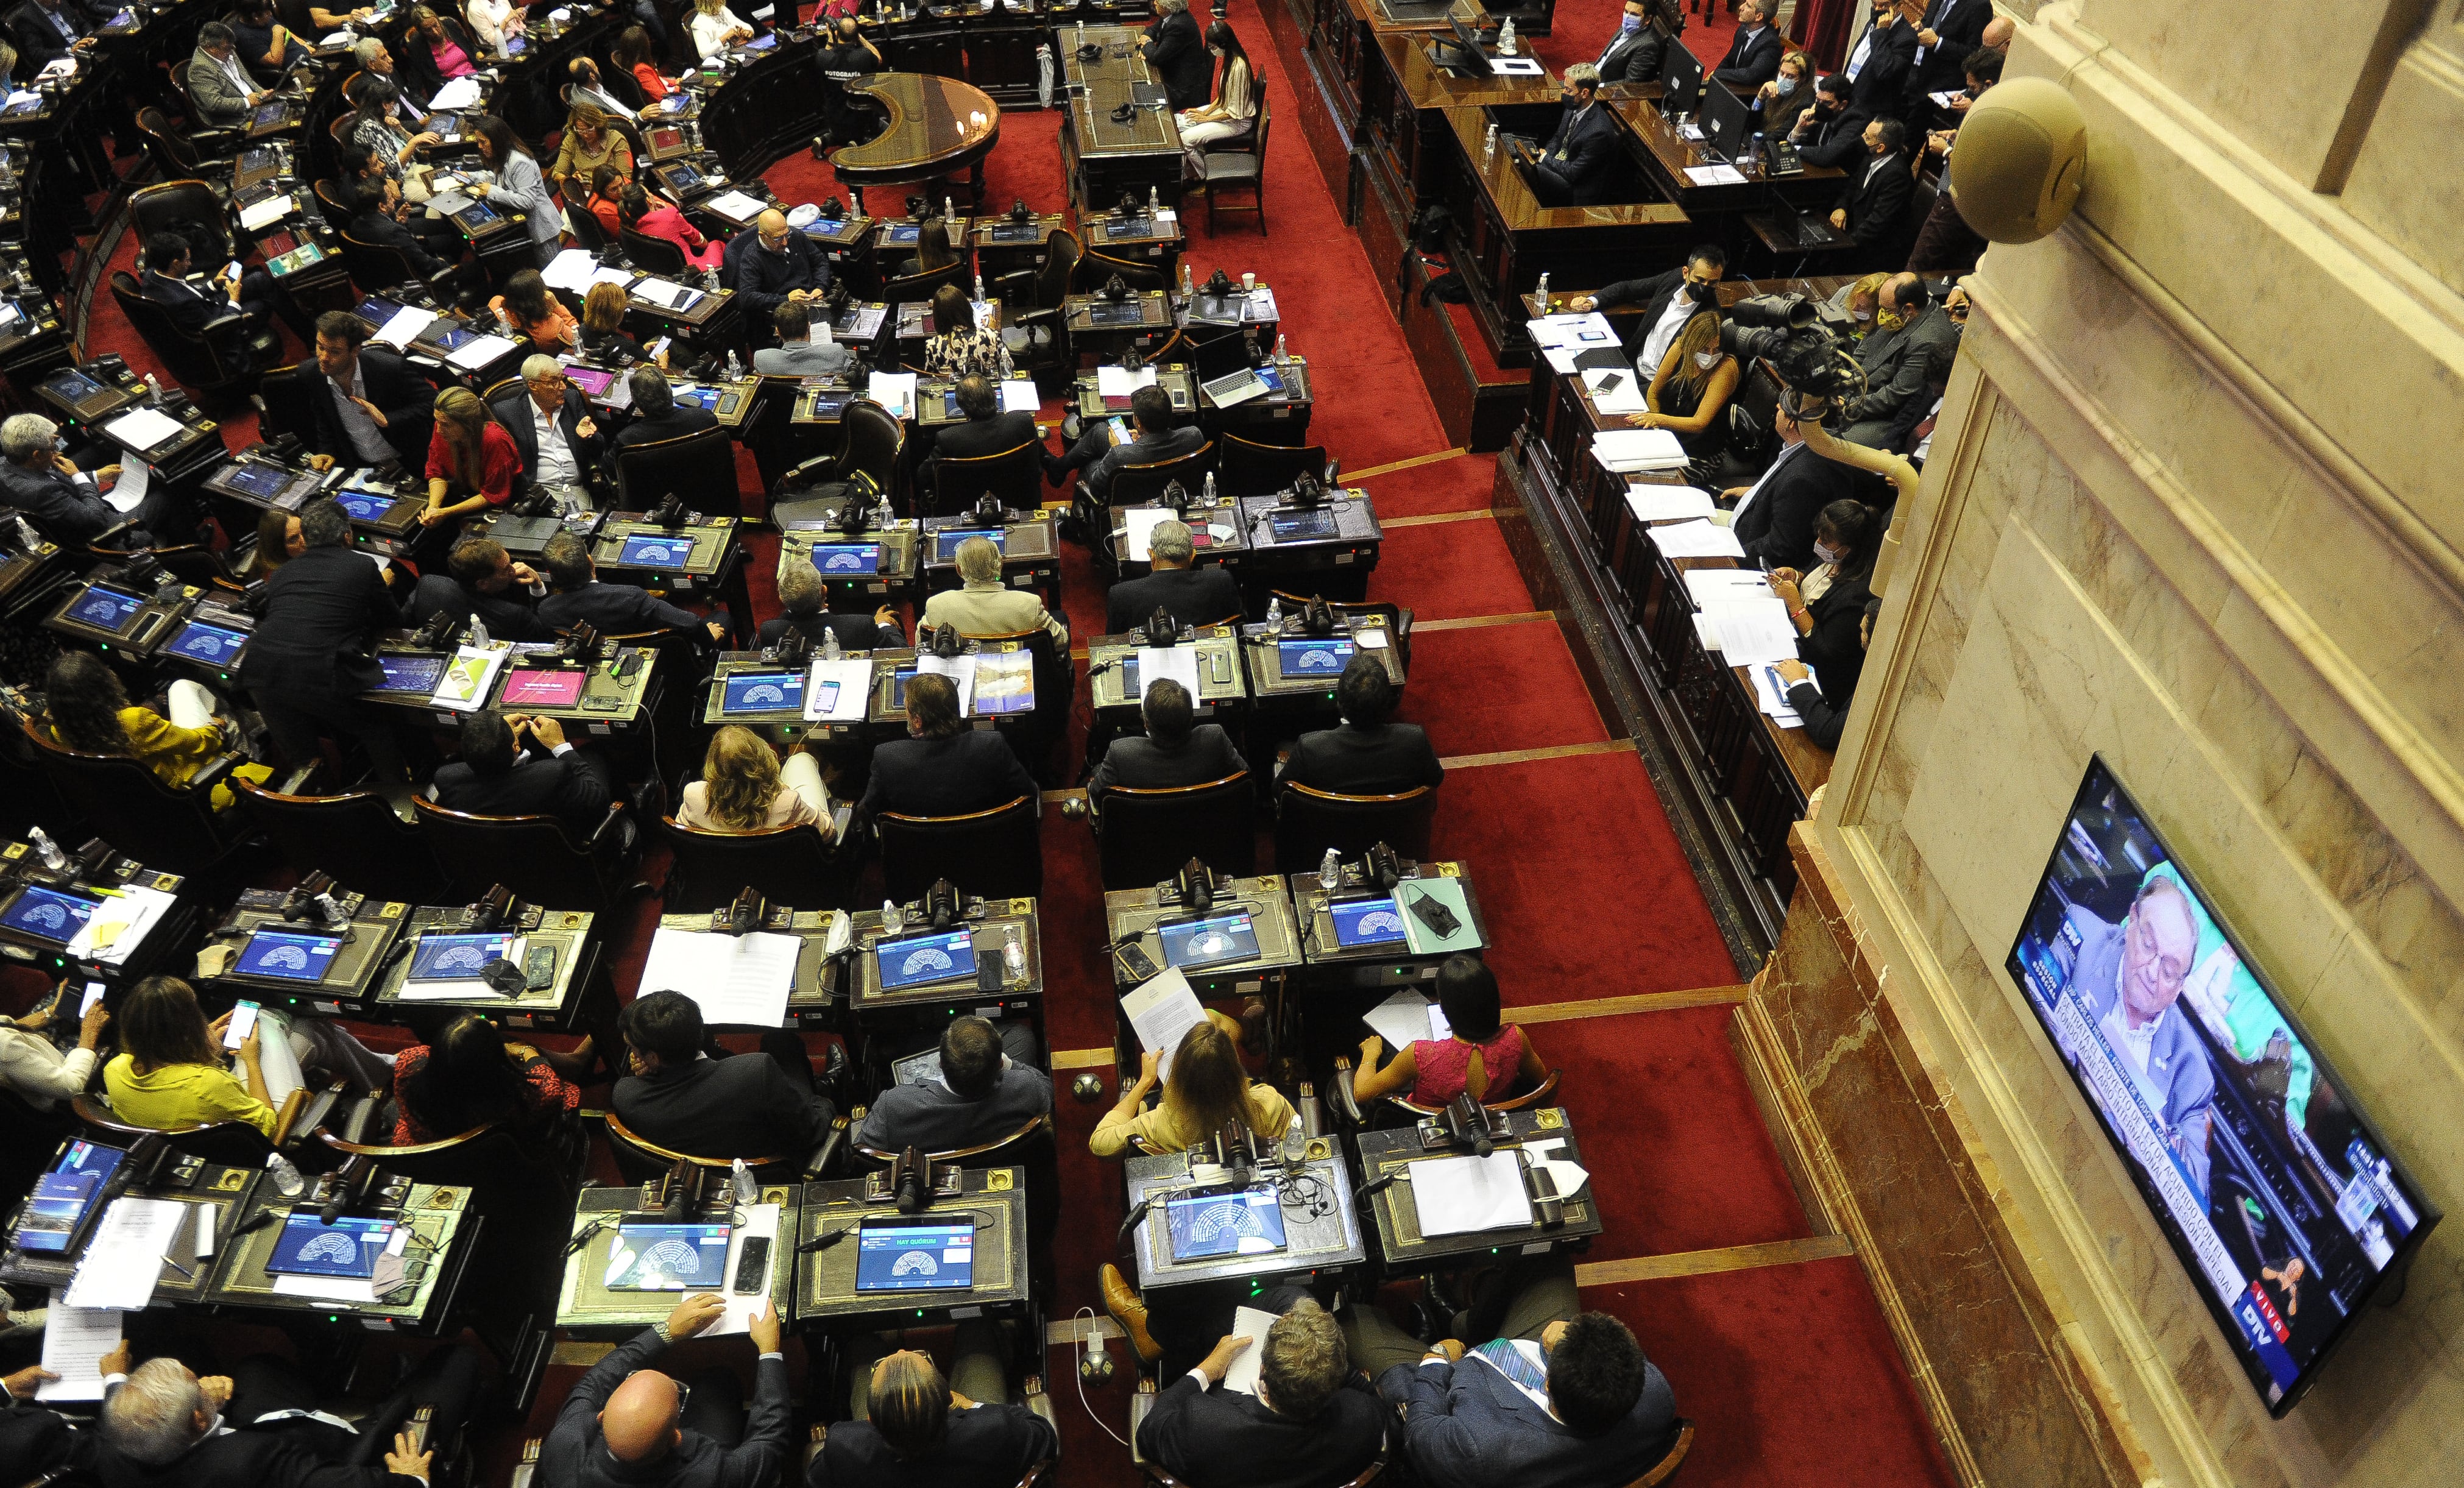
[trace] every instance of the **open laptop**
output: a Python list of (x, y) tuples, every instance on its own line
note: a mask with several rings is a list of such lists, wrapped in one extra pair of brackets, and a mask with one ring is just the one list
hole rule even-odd
[(1202, 389), (1218, 407), (1227, 407), (1269, 393), (1272, 389), (1248, 363), (1243, 339), (1238, 334), (1222, 336), (1197, 345), (1194, 358)]
[(1784, 196), (1775, 193), (1772, 197), (1771, 216), (1775, 235), (1803, 248), (1820, 248), (1840, 240), (1840, 236), (1823, 219), (1807, 217)]

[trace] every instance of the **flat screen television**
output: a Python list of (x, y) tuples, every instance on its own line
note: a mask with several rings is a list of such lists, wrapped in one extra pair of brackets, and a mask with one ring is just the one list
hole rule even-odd
[(2401, 1276), (2440, 1217), (2224, 920), (2104, 761), (2091, 762), (2006, 962), (2255, 1386), (2277, 1417), (2296, 1404), (2373, 1295)]

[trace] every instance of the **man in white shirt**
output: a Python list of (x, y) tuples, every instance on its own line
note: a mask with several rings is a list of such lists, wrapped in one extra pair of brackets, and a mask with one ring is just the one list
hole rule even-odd
[(494, 414), (511, 434), (523, 462), (524, 478), (530, 486), (547, 488), (585, 509), (591, 505), (589, 484), (603, 449), (600, 430), (580, 390), (565, 377), (563, 365), (551, 357), (536, 354), (522, 361), (523, 395), (506, 397), (491, 406)]
[(1590, 295), (1576, 295), (1567, 305), (1574, 313), (1637, 304), (1645, 306), (1640, 344), (1627, 343), (1635, 353), (1635, 373), (1647, 387), (1676, 338), (1696, 312), (1716, 303), (1714, 288), (1725, 274), (1726, 253), (1715, 245), (1705, 244), (1692, 249), (1682, 268), (1646, 278), (1614, 282)]

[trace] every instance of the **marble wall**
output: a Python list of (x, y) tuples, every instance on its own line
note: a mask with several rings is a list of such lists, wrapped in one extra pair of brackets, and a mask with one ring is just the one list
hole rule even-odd
[(2100, 754), (2140, 799), (2438, 1205), (2464, 1204), (2464, 691), (2453, 680), (2464, 629), (2464, 493), (2452, 431), (2464, 427), (2464, 305), (2456, 295), (2457, 189), (2443, 142), (2464, 137), (2457, 0), (2318, 5), (2255, 24), (2251, 6), (2070, 0), (2038, 9), (2013, 49), (2013, 72), (2057, 78), (2081, 102), (2093, 141), (2086, 190), (2073, 223), (2040, 244), (1991, 250), (1896, 580), (1825, 803), (1799, 845), (1807, 881), (1752, 1005), (1781, 1082), (1800, 1093), (1819, 1162), (1840, 1176), (1879, 1287), (1901, 1301), (1907, 1341), (1969, 1481), (2423, 1485), (2452, 1481), (2464, 1435), (2464, 1219), (2433, 1234), (2400, 1304), (2370, 1313), (2289, 1417), (2272, 1420), (2002, 964), (2082, 771)]

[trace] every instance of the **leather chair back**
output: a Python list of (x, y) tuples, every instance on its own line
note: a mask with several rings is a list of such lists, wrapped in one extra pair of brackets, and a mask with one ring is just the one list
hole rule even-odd
[(1317, 864), (1330, 846), (1347, 859), (1359, 856), (1382, 841), (1406, 859), (1426, 860), (1437, 792), (1426, 784), (1396, 795), (1350, 796), (1287, 783), (1281, 788), (1275, 838), (1275, 864), (1277, 873), (1296, 873)]
[(963, 257), (957, 262), (914, 274), (886, 280), (881, 295), (883, 301), (892, 306), (913, 302), (929, 302), (936, 291), (945, 285), (966, 286), (966, 265)]
[[(618, 1171), (627, 1183), (638, 1184), (657, 1179), (671, 1171), (678, 1161), (689, 1161), (697, 1168), (711, 1170), (705, 1185), (724, 1181), (732, 1170), (733, 1158), (689, 1154), (663, 1148), (632, 1131), (612, 1109), (605, 1116), (606, 1138)], [(802, 1181), (805, 1155), (780, 1151), (743, 1159), (760, 1181)], [(757, 1053), (738, 1057), (767, 1058)]]
[[(277, 1147), (288, 1142), (292, 1130), (311, 1105), (311, 1094), (303, 1088), (288, 1095), (278, 1110), (274, 1141), (249, 1122), (232, 1120), (201, 1127), (163, 1132), (123, 1122), (94, 1094), (81, 1094), (71, 1099), (72, 1112), (84, 1127), (113, 1145), (124, 1149), (143, 1137), (161, 1134), (175, 1150), (226, 1166), (261, 1171)], [(313, 1161), (303, 1161), (298, 1166), (321, 1171)]]
[(612, 851), (595, 852), (589, 842), (575, 842), (559, 820), (543, 815), (491, 817), (451, 810), (414, 796), (413, 810), (437, 866), (455, 899), (472, 900), (501, 883), (522, 900), (550, 908), (604, 910), (612, 905), (625, 883), (623, 856)]
[(711, 515), (741, 516), (742, 500), (730, 436), (724, 428), (708, 428), (679, 437), (626, 447), (617, 451), (616, 475), (619, 503), (624, 510), (648, 511), (671, 492), (678, 495), (688, 509)]
[(745, 887), (755, 888), (770, 903), (806, 909), (853, 908), (853, 873), (810, 826), (795, 825), (737, 833), (706, 831), (684, 826), (671, 816), (662, 819), (662, 831), (674, 855), (664, 893), (667, 912), (700, 912), (725, 907)]
[(1033, 302), (1029, 308), (1049, 309), (1061, 306), (1067, 297), (1074, 271), (1085, 251), (1079, 237), (1066, 230), (1055, 230), (1047, 241), (1045, 260), (1037, 269), (1033, 283)]
[[(1025, 1168), (1030, 1254), (1040, 1254), (1057, 1226), (1061, 1199), (1052, 1117), (1037, 1115), (1000, 1138), (971, 1147), (927, 1152), (933, 1165), (946, 1164), (971, 1171), (1016, 1166)], [(888, 1169), (899, 1153), (858, 1145), (851, 1147), (850, 1164), (859, 1174)]]
[(902, 424), (876, 402), (866, 397), (849, 402), (841, 412), (841, 444), (832, 463), (832, 479), (844, 479), (859, 469), (871, 477), (881, 492), (893, 492), (904, 436)]
[(134, 119), (143, 139), (143, 146), (163, 178), (169, 181), (199, 177), (203, 169), (203, 159), (190, 142), (171, 122), (159, 107), (148, 106), (139, 109)]
[(1071, 270), (1070, 294), (1094, 294), (1104, 289), (1116, 274), (1133, 293), (1168, 289), (1169, 282), (1163, 271), (1158, 267), (1114, 258), (1088, 248)]
[(1194, 856), (1219, 872), (1245, 878), (1256, 872), (1255, 784), (1248, 771), (1242, 771), (1208, 783), (1174, 788), (1110, 787), (1094, 799), (1102, 884), (1107, 891), (1147, 887), (1172, 878)]
[(177, 383), (194, 394), (205, 395), (242, 388), (253, 383), (256, 372), (247, 354), (246, 337), (240, 335), (193, 337), (184, 332), (171, 320), (165, 308), (144, 296), (138, 280), (123, 270), (113, 270), (109, 280), (115, 302)]
[(933, 516), (955, 515), (968, 511), (986, 492), (994, 493), (1012, 511), (1033, 511), (1041, 506), (1043, 478), (1041, 457), (1045, 448), (1040, 440), (1028, 440), (1008, 450), (981, 457), (941, 458), (935, 462), (935, 486), (927, 510), (918, 514)]
[(1289, 491), (1302, 472), (1324, 478), (1331, 466), (1325, 447), (1316, 446), (1279, 446), (1256, 443), (1228, 432), (1222, 435), (1217, 471), (1219, 492), (1231, 496), (1249, 497), (1271, 495)]
[(689, 260), (681, 246), (668, 239), (646, 234), (628, 227), (620, 230), (619, 241), (632, 266), (646, 273), (672, 279), (688, 274), (690, 268)]
[(174, 179), (137, 190), (130, 198), (132, 223), (142, 241), (160, 231), (176, 231), (190, 247), (192, 267), (199, 270), (217, 269), (232, 256), (224, 206), (213, 187), (202, 179)]
[(349, 277), (363, 292), (373, 293), (402, 284), (425, 282), (404, 254), (396, 247), (358, 238), (346, 230), (338, 230), (341, 250)]
[(915, 817), (885, 813), (876, 821), (887, 895), (902, 904), (918, 899), (935, 881), (946, 878), (966, 894), (994, 898), (1041, 896), (1043, 865), (1034, 797), (1022, 796), (999, 807), (952, 817)]
[(45, 724), (31, 721), (26, 728), (44, 770), (62, 798), (111, 845), (151, 867), (185, 875), (204, 875), (217, 867), (239, 840), (239, 834), (216, 820), (209, 790), (166, 786), (143, 764), (133, 758), (83, 753), (55, 741)]
[(1115, 508), (1157, 503), (1166, 487), (1177, 480), (1193, 497), (1200, 492), (1205, 473), (1214, 464), (1216, 446), (1211, 440), (1185, 456), (1154, 464), (1122, 466), (1113, 476), (1109, 499)]
[(290, 795), (234, 777), (237, 809), (253, 829), (268, 838), (286, 864), (297, 870), (326, 872), (343, 886), (379, 899), (425, 905), (443, 901), (448, 886), (429, 849), (419, 822), (403, 822), (384, 797), (372, 791), (355, 791), (329, 797)]

